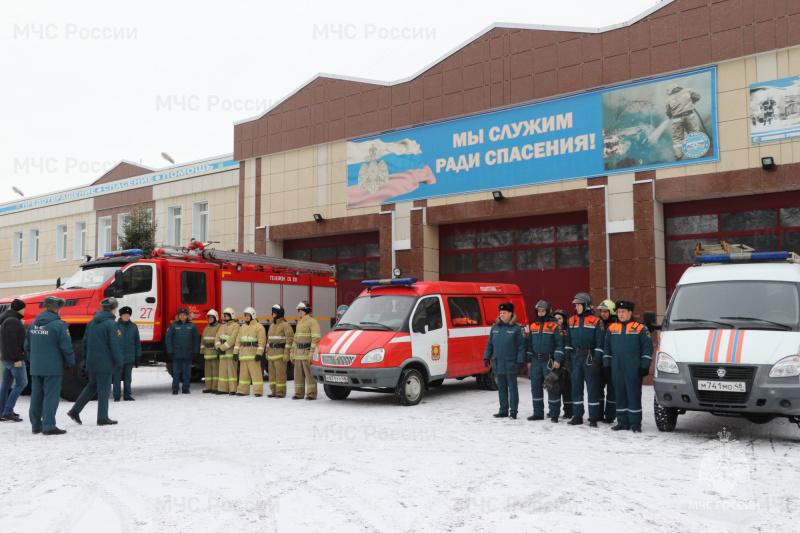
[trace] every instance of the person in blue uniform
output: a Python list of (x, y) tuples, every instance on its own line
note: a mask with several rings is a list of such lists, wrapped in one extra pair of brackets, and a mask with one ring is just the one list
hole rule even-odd
[(27, 330), (24, 350), (29, 355), (31, 366), (31, 396), (29, 414), (33, 434), (60, 435), (67, 431), (56, 427), (56, 412), (58, 408), (62, 377), (64, 373), (71, 377), (75, 364), (75, 357), (67, 324), (59, 318), (60, 309), (67, 303), (64, 299), (48, 296), (43, 301), (45, 309), (39, 313)]
[(582, 425), (584, 412), (583, 394), (585, 382), (588, 397), (589, 427), (597, 427), (597, 421), (603, 416), (600, 412), (599, 399), (600, 375), (602, 371), (602, 364), (604, 331), (602, 321), (593, 314), (593, 298), (587, 293), (582, 292), (577, 294), (573, 300), (575, 307), (576, 314), (570, 318), (567, 333), (566, 351), (571, 354), (572, 362), (572, 375), (573, 417), (568, 425)]
[(130, 320), (132, 313), (132, 308), (127, 306), (120, 309), (117, 323), (122, 334), (123, 364), (121, 372), (114, 372), (112, 380), (114, 402), (120, 401), (121, 396), (126, 401), (134, 401), (131, 384), (132, 380), (132, 372), (134, 365), (138, 366), (141, 359), (141, 347), (140, 336), (138, 327), (134, 322)]
[(490, 331), (484, 355), (484, 363), (487, 368), (492, 368), (497, 378), (500, 408), (493, 416), (497, 418), (510, 417), (515, 420), (517, 416), (519, 399), (517, 381), (517, 376), (521, 367), (525, 363), (526, 341), (522, 329), (518, 322), (513, 303), (507, 302), (499, 305), (499, 316)]
[(200, 336), (197, 326), (189, 320), (189, 309), (179, 307), (177, 320), (170, 325), (165, 336), (165, 343), (168, 356), (172, 361), (172, 394), (177, 396), (180, 384), (183, 394), (189, 394), (193, 359), (195, 354), (199, 354), (200, 348)]
[(112, 297), (100, 302), (101, 309), (97, 312), (87, 326), (82, 343), (83, 352), (86, 359), (86, 369), (89, 376), (89, 382), (79, 396), (72, 408), (67, 414), (75, 423), (82, 424), (79, 414), (89, 401), (96, 395), (97, 399), (97, 426), (116, 425), (117, 421), (109, 418), (108, 405), (109, 396), (113, 373), (122, 371), (124, 357), (122, 343), (122, 333), (115, 319), (114, 311), (118, 308), (118, 301)]
[[(533, 404), (533, 414), (526, 420), (533, 421), (544, 419), (544, 379), (552, 370), (558, 375), (564, 359), (563, 344), (564, 338), (560, 327), (550, 314), (551, 310), (550, 304), (544, 300), (540, 300), (536, 305), (537, 318), (530, 324), (530, 333), (527, 340), (527, 352), (526, 357), (530, 372), (531, 388)], [(552, 422), (558, 422), (560, 410), (560, 393), (548, 392), (548, 416)]]
[(617, 425), (611, 429), (617, 431), (630, 429), (634, 432), (641, 432), (642, 416), (642, 406), (641, 399), (643, 378), (648, 375), (652, 360), (653, 345), (650, 333), (644, 325), (633, 319), (634, 302), (627, 300), (619, 300), (615, 303), (619, 322), (611, 324), (606, 335), (603, 360), (605, 369), (610, 370), (613, 377), (616, 395)]

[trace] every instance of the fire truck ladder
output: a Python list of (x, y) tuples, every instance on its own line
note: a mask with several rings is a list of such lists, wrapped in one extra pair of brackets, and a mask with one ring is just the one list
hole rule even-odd
[(262, 255), (231, 252), (211, 249), (207, 249), (198, 253), (202, 258), (208, 261), (240, 265), (242, 264), (269, 267), (289, 272), (293, 272), (298, 275), (302, 274), (335, 276), (336, 272), (336, 268), (334, 265), (305, 261), (271, 257)]
[(699, 241), (694, 252), (697, 263), (734, 263), (768, 261), (783, 261), (800, 264), (800, 256), (792, 252), (785, 251), (773, 252), (757, 252), (751, 247), (741, 244), (733, 244), (723, 241), (718, 244), (705, 244)]

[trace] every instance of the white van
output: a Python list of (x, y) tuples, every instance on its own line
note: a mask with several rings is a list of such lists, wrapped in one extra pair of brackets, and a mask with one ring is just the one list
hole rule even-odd
[(662, 326), (654, 324), (655, 313), (646, 311), (644, 319), (649, 328), (662, 330), (656, 352), (656, 371), (654, 381), (654, 409), (657, 428), (662, 431), (673, 431), (679, 415), (689, 411), (706, 411), (715, 415), (743, 417), (754, 423), (765, 423), (777, 417), (786, 417), (800, 426), (800, 257), (790, 252), (753, 253), (748, 252), (699, 255), (696, 263), (683, 274), (671, 299)]

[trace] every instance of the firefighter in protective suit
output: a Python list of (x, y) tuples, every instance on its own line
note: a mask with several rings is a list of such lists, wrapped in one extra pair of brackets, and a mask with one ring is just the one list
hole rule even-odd
[(253, 388), (254, 396), (260, 398), (263, 394), (263, 375), (261, 363), (264, 359), (264, 352), (266, 348), (266, 332), (264, 327), (258, 322), (255, 308), (249, 307), (244, 310), (245, 324), (240, 326), (239, 335), (234, 351), (235, 356), (238, 356), (240, 367), (239, 385), (236, 396), (249, 396), (251, 383)]
[(267, 336), (267, 353), (270, 393), (268, 397), (286, 398), (286, 367), (290, 357), (290, 353), (295, 333), (285, 319), (285, 310), (281, 305), (277, 304), (272, 307), (273, 322), (270, 326)]
[[(536, 305), (537, 316), (530, 326), (530, 333), (527, 340), (527, 350), (526, 359), (529, 367), (533, 405), (533, 415), (526, 419), (532, 421), (544, 419), (544, 403), (543, 386), (545, 377), (552, 371), (558, 374), (564, 358), (564, 338), (562, 330), (551, 315), (550, 303), (541, 299)], [(548, 416), (552, 422), (557, 422), (560, 411), (560, 393), (548, 392)]]
[(234, 358), (234, 349), (238, 340), (240, 327), (236, 319), (235, 311), (231, 308), (225, 308), (223, 314), (224, 323), (217, 333), (215, 340), (216, 353), (219, 357), (219, 367), (218, 388), (217, 394), (228, 394), (235, 395), (238, 382), (238, 363)]
[(583, 394), (585, 382), (588, 396), (589, 423), (590, 427), (597, 427), (597, 421), (603, 416), (600, 412), (599, 398), (600, 376), (603, 364), (602, 360), (603, 354), (604, 328), (601, 320), (593, 314), (593, 298), (587, 293), (577, 293), (573, 301), (577, 315), (570, 317), (567, 333), (566, 351), (571, 354), (572, 362), (572, 373), (573, 417), (568, 425), (582, 425), (584, 412)]
[(310, 371), (311, 358), (317, 345), (321, 338), (320, 326), (311, 315), (311, 307), (307, 301), (302, 301), (296, 306), (301, 319), (296, 324), (295, 334), (290, 357), (294, 365), (294, 371), (295, 391), (292, 400), (298, 400), (304, 397), (306, 385), (308, 389), (306, 400), (315, 400), (317, 396), (317, 387)]
[(641, 394), (643, 378), (648, 375), (652, 360), (653, 344), (648, 329), (632, 317), (635, 306), (632, 301), (618, 300), (616, 306), (619, 322), (611, 324), (605, 338), (604, 371), (612, 373), (616, 391), (617, 425), (611, 429), (617, 431), (630, 429), (634, 432), (641, 432), (642, 414)]
[[(605, 370), (600, 376), (599, 401), (600, 407), (600, 411), (603, 416), (601, 419), (604, 423), (612, 424), (615, 420), (616, 416), (615, 391), (612, 377)], [(599, 315), (604, 327), (605, 334), (607, 336), (610, 325), (617, 322), (615, 303), (611, 300), (604, 300), (597, 308)]]
[(666, 90), (668, 97), (666, 102), (665, 111), (666, 116), (672, 119), (673, 133), (672, 133), (674, 157), (676, 161), (680, 161), (684, 156), (682, 145), (685, 137), (690, 133), (699, 132), (701, 127), (698, 116), (695, 111), (694, 104), (701, 99), (701, 95), (692, 89), (685, 89), (674, 83), (671, 83)]
[(202, 393), (217, 393), (219, 386), (219, 356), (216, 350), (216, 339), (218, 334), (222, 327), (219, 321), (219, 316), (216, 310), (211, 309), (207, 314), (208, 325), (203, 330), (201, 341), (201, 352), (203, 355), (205, 363), (205, 388)]

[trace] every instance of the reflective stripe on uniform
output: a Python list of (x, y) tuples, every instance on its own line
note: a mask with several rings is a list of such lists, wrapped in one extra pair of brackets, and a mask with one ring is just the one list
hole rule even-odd
[(215, 354), (211, 355), (206, 355), (205, 354), (204, 359), (216, 359), (217, 357), (217, 355)]
[(255, 360), (255, 356), (240, 356), (239, 359), (240, 361)]
[(273, 360), (282, 359), (283, 357), (282, 353), (281, 355), (269, 356), (267, 356), (269, 360)]

